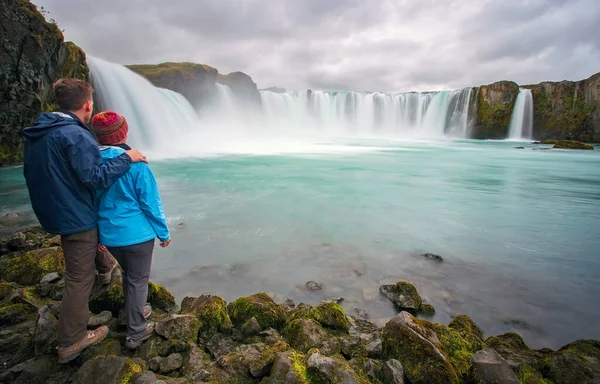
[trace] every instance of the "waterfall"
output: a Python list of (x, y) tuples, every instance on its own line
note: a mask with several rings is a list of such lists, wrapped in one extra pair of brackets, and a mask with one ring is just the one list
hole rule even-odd
[(97, 108), (114, 110), (126, 116), (130, 127), (129, 142), (140, 149), (192, 155), (213, 150), (214, 145), (232, 139), (248, 138), (253, 140), (274, 138), (311, 137), (315, 135), (334, 137), (350, 136), (418, 139), (451, 137), (468, 138), (469, 105), (471, 87), (453, 91), (393, 93), (367, 92), (326, 92), (309, 90), (279, 93), (268, 91), (260, 91), (260, 103), (253, 106), (239, 101), (228, 85), (215, 84), (212, 97), (196, 109), (179, 93), (153, 86), (149, 81), (125, 67), (92, 57), (88, 57)]
[(114, 110), (126, 117), (130, 128), (128, 142), (137, 147), (144, 148), (152, 148), (176, 134), (182, 133), (191, 129), (197, 125), (198, 119), (197, 115), (190, 103), (181, 94), (165, 89), (155, 87), (148, 81), (125, 67), (96, 58), (88, 56), (87, 61), (91, 71), (91, 78), (95, 93), (95, 99), (100, 108)]
[(533, 132), (533, 100), (531, 90), (521, 88), (518, 93), (512, 113), (510, 123), (508, 140), (531, 140)]

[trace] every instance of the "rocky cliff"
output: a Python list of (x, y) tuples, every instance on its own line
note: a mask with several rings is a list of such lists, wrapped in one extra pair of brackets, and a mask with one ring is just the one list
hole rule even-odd
[(474, 102), (476, 113), (474, 120), (474, 126), (471, 132), (471, 137), (477, 139), (503, 139), (507, 137), (512, 110), (519, 91), (519, 87), (516, 83), (508, 81), (502, 81), (487, 85), (483, 85), (474, 89), (471, 95), (475, 98)]
[(3, 0), (0, 9), (0, 36), (2, 36), (2, 48), (0, 52), (0, 122), (0, 165), (5, 165), (21, 161), (23, 148), (22, 128), (31, 124), (36, 115), (45, 110), (55, 109), (55, 103), (51, 94), (51, 84), (60, 77), (88, 78), (88, 70), (84, 52), (73, 43), (65, 42), (62, 32), (55, 24), (49, 23), (28, 0)]
[(174, 63), (169, 62), (155, 65), (130, 65), (128, 68), (141, 75), (157, 86), (178, 92), (185, 96), (192, 105), (197, 108), (208, 105), (217, 93), (216, 85), (217, 83), (229, 86), (236, 97), (245, 102), (260, 103), (260, 95), (251, 77), (241, 72), (234, 72), (227, 75), (220, 75), (217, 69), (205, 65), (186, 62), (182, 63)]

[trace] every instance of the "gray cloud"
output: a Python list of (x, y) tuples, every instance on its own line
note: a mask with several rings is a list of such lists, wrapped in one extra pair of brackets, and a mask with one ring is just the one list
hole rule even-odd
[(600, 71), (600, 3), (596, 0), (533, 0), (522, 2), (495, 0), (425, 0), (418, 2), (410, 0), (180, 0), (167, 2), (160, 0), (106, 0), (93, 2), (72, 0), (34, 0), (37, 5), (44, 6), (65, 32), (66, 37), (79, 45), (89, 54), (122, 64), (174, 61), (192, 61), (212, 65), (224, 73), (240, 70), (250, 74), (260, 87), (277, 85), (292, 89), (303, 89), (400, 91), (457, 88), (508, 79), (524, 84), (548, 80), (578, 80)]

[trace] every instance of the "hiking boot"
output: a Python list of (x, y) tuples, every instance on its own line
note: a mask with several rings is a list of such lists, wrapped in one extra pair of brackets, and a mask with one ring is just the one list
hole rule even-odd
[(109, 285), (112, 279), (112, 275), (115, 269), (118, 265), (118, 264), (115, 260), (115, 262), (111, 267), (110, 271), (106, 273), (100, 274), (102, 273), (98, 273), (98, 281), (101, 286)]
[(144, 319), (148, 319), (152, 313), (152, 308), (150, 304), (146, 304), (144, 308), (144, 312), (143, 313)]
[(91, 331), (87, 331), (86, 336), (81, 340), (67, 347), (57, 348), (58, 351), (59, 361), (62, 364), (67, 363), (78, 357), (83, 350), (88, 347), (97, 344), (106, 338), (110, 329), (106, 326), (103, 326)]
[(147, 323), (146, 330), (139, 335), (132, 337), (127, 336), (126, 341), (126, 347), (129, 349), (136, 349), (140, 347), (145, 340), (149, 339), (153, 335), (154, 331), (154, 323)]

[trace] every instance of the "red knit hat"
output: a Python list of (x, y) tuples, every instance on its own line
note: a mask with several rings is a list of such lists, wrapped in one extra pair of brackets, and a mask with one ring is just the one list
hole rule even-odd
[(120, 143), (126, 139), (128, 131), (128, 125), (126, 120), (124, 117), (113, 111), (105, 111), (95, 115), (92, 120), (92, 126), (94, 133), (95, 133), (100, 144), (104, 145), (108, 145)]

